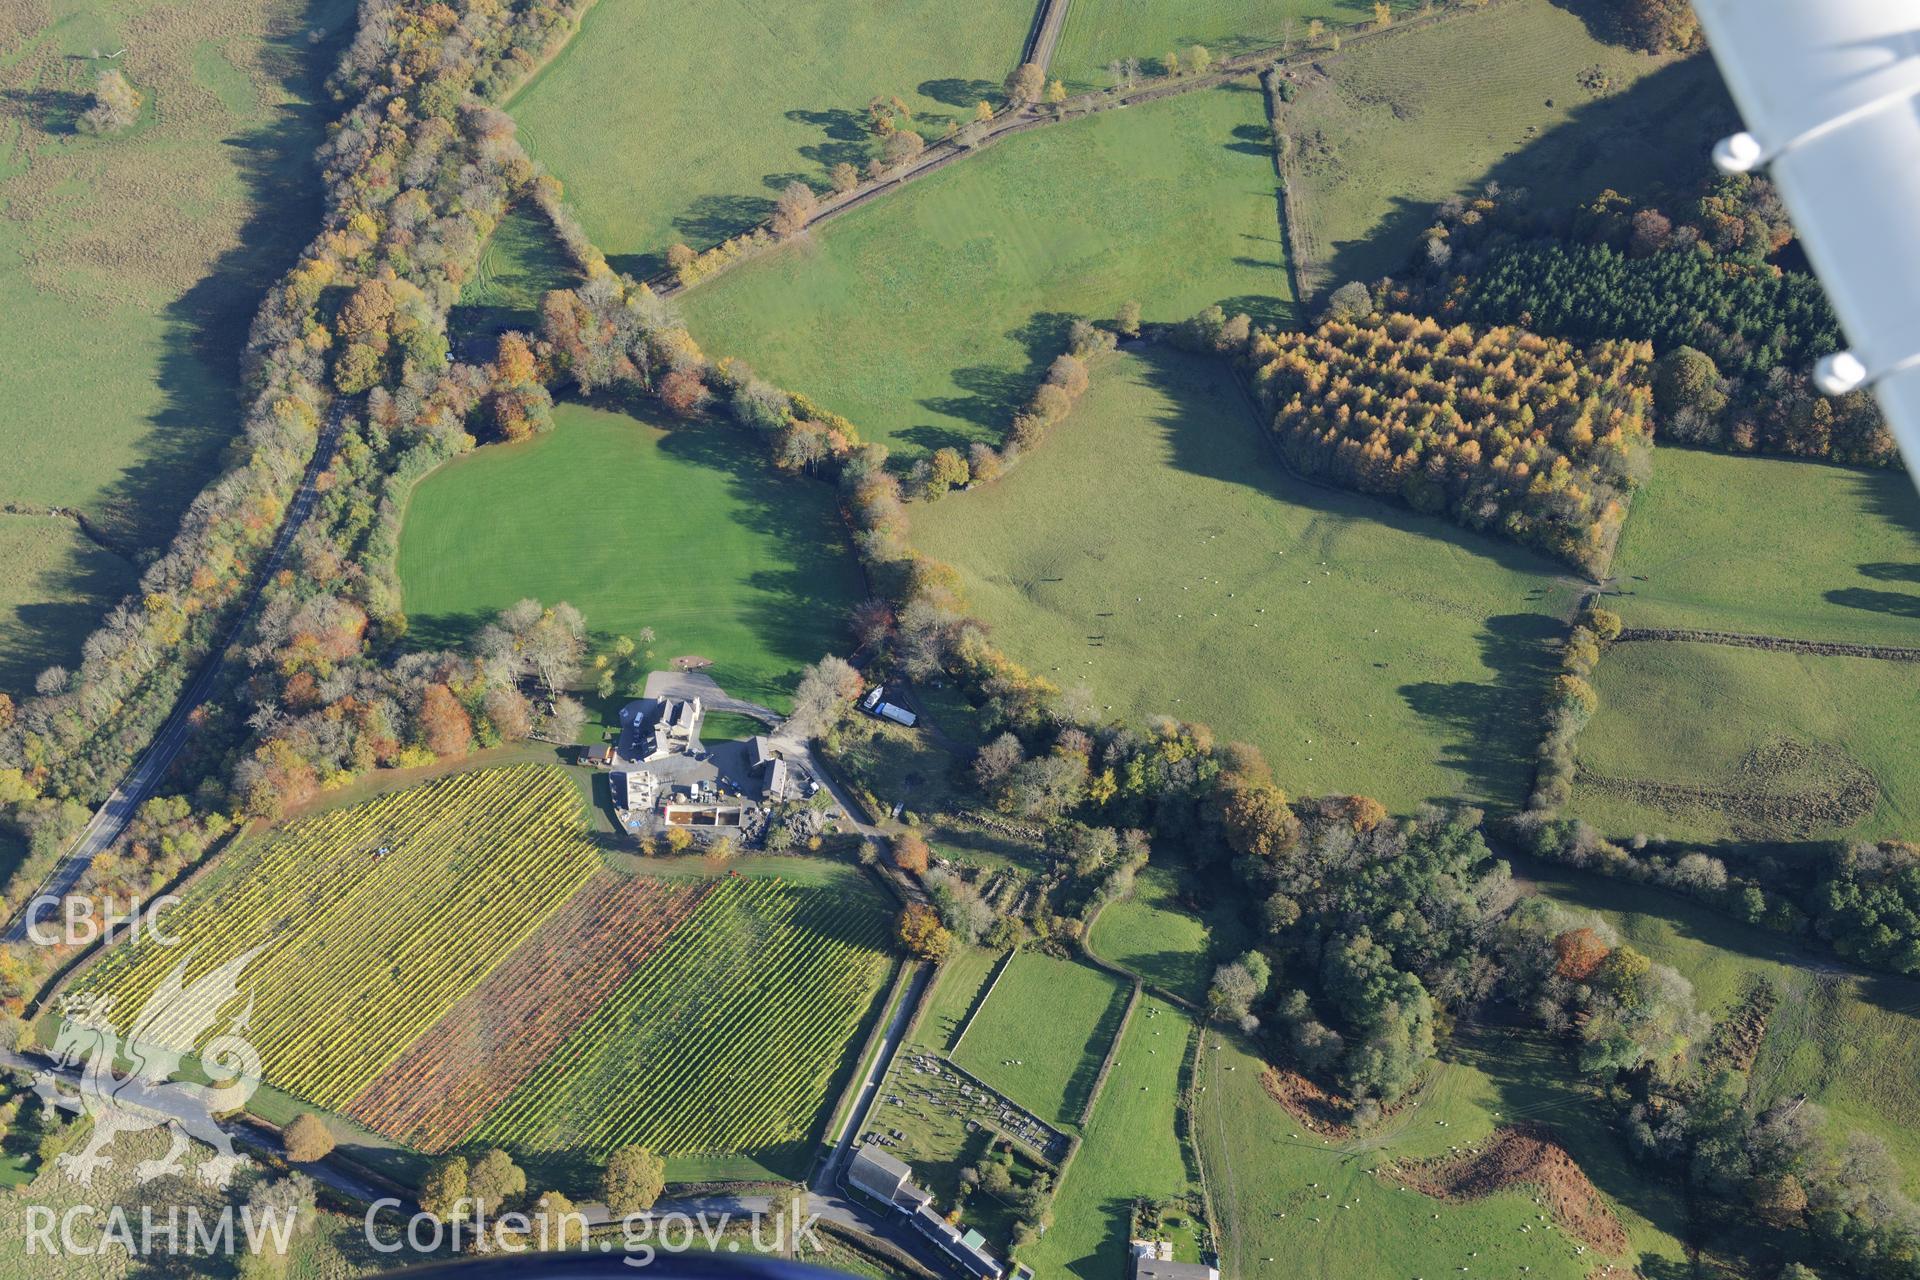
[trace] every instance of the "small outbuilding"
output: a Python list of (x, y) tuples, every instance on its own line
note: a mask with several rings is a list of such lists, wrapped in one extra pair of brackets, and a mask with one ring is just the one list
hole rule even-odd
[(1204, 1264), (1172, 1261), (1170, 1243), (1166, 1241), (1133, 1240), (1129, 1243), (1133, 1261), (1133, 1280), (1219, 1280), (1218, 1269)]

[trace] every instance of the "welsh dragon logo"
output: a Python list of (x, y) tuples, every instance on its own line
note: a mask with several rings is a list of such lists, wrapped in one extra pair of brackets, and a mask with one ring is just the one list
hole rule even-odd
[[(255, 947), (187, 984), (184, 977), (192, 956), (183, 956), (149, 997), (122, 1037), (113, 1029), (111, 996), (77, 995), (61, 1000), (62, 1024), (51, 1051), (57, 1066), (35, 1075), (34, 1090), (47, 1104), (90, 1117), (93, 1127), (84, 1149), (57, 1157), (57, 1167), (83, 1185), (113, 1161), (107, 1151), (119, 1134), (165, 1127), (172, 1141), (163, 1158), (141, 1161), (133, 1170), (140, 1183), (180, 1171), (190, 1138), (213, 1148), (216, 1154), (196, 1168), (200, 1181), (223, 1188), (246, 1162), (213, 1117), (239, 1109), (259, 1086), (261, 1063), (257, 1051), (243, 1036), (252, 1012), (252, 1001), (196, 1054), (214, 1085), (171, 1080), (192, 1046), (219, 1021), (221, 1010), (239, 994), (238, 975), (261, 949)], [(79, 1065), (78, 1093), (65, 1092), (60, 1084)], [(126, 1075), (115, 1072), (120, 1063), (132, 1064)]]

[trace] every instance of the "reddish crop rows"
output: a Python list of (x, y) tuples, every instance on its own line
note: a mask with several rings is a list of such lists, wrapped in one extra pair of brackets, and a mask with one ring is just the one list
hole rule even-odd
[(469, 1142), (523, 1150), (604, 1152), (638, 1141), (665, 1155), (763, 1150), (806, 1137), (885, 965), (886, 917), (865, 895), (771, 880), (726, 878), (672, 937), (632, 973), (567, 1040), (470, 1134)]
[(377, 1131), (430, 1154), (453, 1146), (558, 1048), (706, 897), (715, 882), (676, 882), (601, 871), (537, 933), (529, 938), (347, 1106), (347, 1113)]

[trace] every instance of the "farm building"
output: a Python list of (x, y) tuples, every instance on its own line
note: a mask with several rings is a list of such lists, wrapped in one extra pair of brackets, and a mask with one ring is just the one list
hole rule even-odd
[(906, 1163), (867, 1143), (856, 1148), (847, 1173), (847, 1180), (856, 1188), (888, 1204), (895, 1204), (900, 1192), (914, 1190), (911, 1183), (912, 1169)]
[(1133, 1262), (1133, 1280), (1219, 1280), (1219, 1274), (1216, 1268), (1202, 1264), (1172, 1261), (1170, 1241), (1132, 1240), (1130, 1246)]
[(651, 809), (659, 794), (660, 784), (657, 776), (646, 770), (631, 769), (612, 772), (608, 776), (615, 809), (644, 812)]
[(593, 767), (604, 767), (611, 764), (613, 757), (612, 747), (605, 743), (582, 747), (579, 758), (582, 764)]
[(908, 1217), (917, 1232), (940, 1248), (966, 1275), (977, 1280), (1000, 1280), (1005, 1267), (984, 1250), (984, 1239), (978, 1231), (957, 1229), (931, 1207), (932, 1194), (912, 1182), (912, 1167), (867, 1142), (857, 1148), (845, 1174), (845, 1182)]
[(912, 1214), (912, 1222), (918, 1232), (929, 1239), (958, 1264), (966, 1274), (979, 1280), (999, 1280), (1005, 1268), (983, 1249), (984, 1238), (974, 1229), (963, 1232), (948, 1222), (927, 1204), (923, 1204)]

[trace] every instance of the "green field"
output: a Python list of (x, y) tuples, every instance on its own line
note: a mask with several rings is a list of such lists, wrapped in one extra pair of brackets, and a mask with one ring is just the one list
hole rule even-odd
[(89, 540), (74, 522), (64, 517), (0, 514), (0, 617), (0, 690), (18, 695), (32, 690), (35, 675), (50, 665), (75, 663), (80, 640), (98, 624), (104, 610), (133, 590), (138, 580), (134, 566), (127, 560)]
[[(318, 184), (310, 158), (323, 133), (320, 82), (355, 11), (349, 0), (234, 0), (217, 6), (74, 1), (12, 6), (0, 25), (0, 290), (8, 317), (0, 333), (0, 448), (0, 505), (31, 512), (77, 507), (130, 555), (166, 543), (189, 501), (212, 475), (240, 420), (239, 355), (261, 294), (319, 225)], [(9, 532), (0, 543), (0, 689), (19, 695), (44, 664), (75, 664), (83, 638), (125, 591), (130, 573), (40, 534), (36, 550), (10, 555), (34, 535)], [(100, 139), (75, 133), (98, 69), (120, 68), (147, 100), (139, 121), (125, 135)], [(4, 525), (37, 518), (0, 513)], [(109, 65), (99, 55), (127, 51)]]
[[(1144, 997), (1134, 1012), (1078, 1150), (1055, 1194), (1054, 1225), (1038, 1243), (1020, 1252), (1019, 1260), (1046, 1276), (1072, 1276), (1082, 1280), (1123, 1280), (1132, 1274), (1127, 1246), (1131, 1207), (1136, 1199), (1179, 1200), (1197, 1192), (1189, 1176), (1178, 1119), (1181, 1077), (1195, 1028), (1178, 1008), (1154, 997)], [(1172, 1236), (1177, 1260), (1196, 1262), (1199, 1242), (1191, 1228)]]
[(976, 1002), (1000, 959), (1002, 953), (981, 948), (957, 948), (940, 966), (915, 1034), (914, 1040), (929, 1051), (943, 1054), (952, 1048)]
[[(1282, 114), (1281, 127), (1293, 140), (1291, 162), (1299, 224), (1292, 229), (1310, 292), (1400, 272), (1416, 238), (1431, 222), (1435, 202), (1480, 190), (1489, 179), (1529, 189), (1540, 206), (1590, 199), (1606, 186), (1631, 191), (1676, 178), (1690, 185), (1707, 174), (1704, 155), (1726, 100), (1708, 58), (1674, 65), (1594, 38), (1579, 15), (1548, 0), (1513, 0), (1432, 27), (1354, 46), (1311, 70), (1294, 72), (1302, 90)], [(1610, 86), (1598, 92), (1581, 83), (1597, 69)]]
[(1225, 365), (1155, 348), (1100, 361), (1081, 406), (1014, 473), (994, 485), (913, 510), (915, 546), (959, 569), (967, 597), (1006, 653), (1063, 686), (1087, 685), (1101, 713), (1136, 723), (1159, 712), (1210, 724), (1224, 739), (1244, 739), (1262, 747), (1287, 791), (1306, 794), (1369, 792), (1394, 810), (1442, 796), (1517, 803), (1531, 777), (1543, 662), (1573, 590), (1544, 558), (1369, 498), (1296, 480), (1272, 460)]
[(621, 270), (653, 270), (676, 240), (702, 249), (765, 218), (786, 183), (801, 179), (824, 191), (828, 169), (844, 160), (863, 167), (875, 141), (867, 131), (867, 104), (876, 95), (901, 97), (914, 113), (913, 127), (934, 139), (983, 99), (1000, 102), (1000, 83), (1014, 67), (1034, 14), (1031, 0), (994, 0), (964, 7), (927, 0), (798, 0), (773, 7), (727, 0), (705, 5), (598, 4), (589, 11), (571, 45), (510, 104), (526, 147), (565, 183), (590, 235)]
[(1636, 642), (1610, 647), (1595, 674), (1601, 709), (1576, 742), (1580, 772), (1572, 811), (1616, 838), (1642, 833), (1712, 843), (1908, 837), (1920, 831), (1920, 664), (1850, 657), (1820, 656), (1697, 643)]
[(1196, 1130), (1220, 1228), (1222, 1275), (1279, 1279), (1297, 1273), (1332, 1280), (1433, 1276), (1468, 1268), (1473, 1275), (1515, 1275), (1524, 1267), (1543, 1280), (1578, 1280), (1597, 1271), (1595, 1252), (1576, 1255), (1564, 1233), (1541, 1231), (1531, 1188), (1518, 1186), (1488, 1198), (1440, 1203), (1370, 1173), (1387, 1159), (1429, 1159), (1480, 1141), (1502, 1122), (1521, 1119), (1548, 1124), (1610, 1202), (1629, 1236), (1630, 1253), (1678, 1266), (1683, 1256), (1679, 1200), (1628, 1162), (1596, 1096), (1569, 1083), (1563, 1049), (1538, 1037), (1467, 1030), (1409, 1107), (1366, 1136), (1343, 1145), (1315, 1137), (1272, 1100), (1260, 1083), (1262, 1063), (1240, 1040), (1209, 1032), (1199, 1075)]
[(494, 334), (509, 328), (536, 334), (539, 329), (541, 300), (547, 291), (575, 286), (581, 278), (539, 209), (517, 204), (504, 216), (483, 252), (476, 275), (467, 281), (448, 317), (448, 333), (457, 341), (480, 343), (479, 350), (465, 354), (469, 360), (491, 357)]
[(1800, 639), (1920, 646), (1920, 501), (1905, 473), (1672, 448), (1661, 450), (1649, 483), (1637, 494), (1613, 566), (1612, 600), (1628, 626), (1702, 628)]
[(1774, 982), (1782, 996), (1750, 1078), (1749, 1103), (1758, 1109), (1803, 1093), (1825, 1107), (1835, 1133), (1862, 1128), (1885, 1141), (1901, 1166), (1909, 1194), (1920, 1189), (1920, 1082), (1911, 1065), (1920, 1058), (1920, 982), (1879, 975), (1864, 975), (1834, 966), (1830, 955), (1737, 922), (1669, 892), (1531, 864), (1524, 872), (1554, 899), (1569, 907), (1599, 913), (1633, 946), (1691, 980), (1699, 1006), (1718, 1015), (1738, 1001), (1745, 983), (1756, 974)]
[(1182, 908), (1177, 902), (1178, 874), (1164, 867), (1150, 865), (1137, 875), (1133, 896), (1104, 906), (1088, 938), (1088, 948), (1103, 960), (1136, 974), (1145, 981), (1196, 1003), (1204, 999), (1215, 962), (1213, 931), (1208, 924)]
[(751, 442), (716, 424), (685, 426), (671, 430), (605, 410), (569, 403), (556, 409), (556, 430), (522, 445), (490, 446), (453, 462), (418, 485), (407, 515), (398, 560), (413, 637), (422, 645), (457, 643), (499, 610), (526, 596), (576, 605), (597, 637), (655, 629), (657, 666), (676, 656), (699, 655), (715, 661), (711, 673), (732, 695), (782, 706), (801, 667), (829, 651), (846, 649), (844, 616), (864, 590), (827, 487), (771, 475)]
[(976, 439), (998, 443), (1048, 363), (1064, 348), (1064, 329), (1074, 315), (1111, 316), (1126, 299), (1139, 300), (1148, 320), (1178, 320), (1215, 301), (1270, 319), (1285, 314), (1288, 294), (1262, 93), (1250, 81), (1022, 133), (837, 219), (798, 243), (689, 291), (682, 305), (694, 334), (711, 353), (743, 357), (764, 375), (853, 419), (865, 435), (910, 455)]
[(1076, 1126), (1129, 995), (1117, 978), (1084, 964), (1055, 959), (1036, 952), (1018, 952), (966, 1029), (952, 1060), (1044, 1121), (1057, 1126)]
[[(1074, 89), (1109, 87), (1114, 81), (1107, 68), (1114, 59), (1137, 58), (1151, 71), (1173, 49), (1185, 59), (1192, 44), (1204, 45), (1217, 59), (1290, 42), (1297, 48), (1304, 38), (1309, 20), (1319, 18), (1337, 26), (1372, 19), (1372, 4), (1354, 0), (1287, 0), (1286, 4), (1251, 0), (1073, 0), (1049, 70)], [(1413, 7), (1403, 0), (1395, 8)]]

